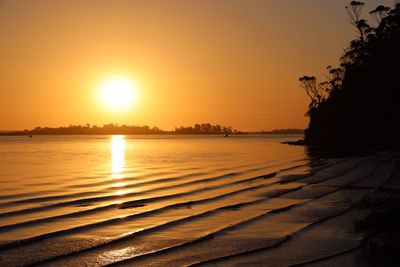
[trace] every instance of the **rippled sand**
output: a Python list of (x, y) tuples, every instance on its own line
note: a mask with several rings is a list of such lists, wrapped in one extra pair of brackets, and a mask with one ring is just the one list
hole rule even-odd
[(3, 189), (0, 198), (0, 266), (38, 265), (59, 266), (95, 266), (112, 264), (132, 266), (245, 265), (284, 266), (323, 261), (331, 256), (340, 255), (357, 247), (359, 237), (352, 232), (352, 221), (366, 213), (356, 205), (362, 197), (382, 185), (390, 185), (396, 169), (397, 155), (387, 154), (367, 157), (332, 160), (310, 160), (301, 147), (292, 147), (280, 144), (281, 137), (241, 137), (224, 139), (220, 137), (164, 138), (113, 137), (45, 137), (30, 141), (13, 138), (0, 140), (2, 178), (0, 182)]

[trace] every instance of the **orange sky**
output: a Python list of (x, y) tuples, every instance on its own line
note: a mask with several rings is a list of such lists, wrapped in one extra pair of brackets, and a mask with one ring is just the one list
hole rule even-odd
[[(175, 126), (206, 122), (226, 124), (242, 130), (267, 130), (276, 128), (305, 127), (308, 120), (304, 116), (309, 101), (299, 87), (298, 77), (305, 75), (323, 75), (326, 66), (338, 63), (338, 58), (355, 32), (348, 23), (345, 8), (349, 1), (335, 0), (304, 0), (300, 1), (260, 0), (202, 0), (196, 1), (148, 0), (144, 1), (100, 0), (0, 0), (0, 129), (21, 129), (39, 126), (66, 126), (70, 124), (104, 124), (109, 123), (149, 125), (168, 130)], [(103, 81), (113, 75), (120, 75), (132, 80), (137, 84), (138, 98), (136, 104), (124, 112), (111, 112), (102, 106), (99, 100), (99, 89)], [(365, 15), (379, 3), (390, 4), (388, 0), (376, 1), (366, 1)]]

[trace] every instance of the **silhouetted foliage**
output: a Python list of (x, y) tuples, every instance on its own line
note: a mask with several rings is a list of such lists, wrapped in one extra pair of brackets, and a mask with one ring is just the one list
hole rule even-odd
[(376, 20), (379, 23), (377, 24), (381, 23), (382, 19), (387, 16), (387, 15), (390, 10), (390, 8), (388, 7), (382, 6), (384, 5), (380, 5), (374, 10), (370, 11), (370, 14), (374, 15)]
[(239, 132), (237, 130), (233, 130), (231, 126), (212, 125), (209, 123), (205, 123), (203, 124), (196, 124), (192, 127), (193, 126), (186, 127), (180, 126), (182, 127), (176, 127), (174, 133), (181, 134), (231, 134), (237, 132), (235, 133)]
[(166, 131), (162, 130), (157, 127), (150, 127), (146, 125), (145, 126), (108, 124), (101, 126), (87, 124), (85, 125), (71, 125), (67, 127), (37, 127), (32, 130), (5, 132), (0, 133), (0, 135), (76, 135), (99, 135), (122, 134), (128, 135), (167, 134), (241, 134), (242, 132), (235, 130), (230, 126), (213, 125), (209, 123), (202, 124), (195, 124), (194, 126), (184, 127), (176, 127), (174, 131)]
[(362, 153), (378, 149), (400, 148), (400, 122), (399, 117), (400, 111), (400, 67), (400, 5), (399, 1), (393, 8), (379, 6), (370, 13), (377, 18), (378, 25), (374, 27), (369, 26), (365, 20), (361, 18), (361, 12), (364, 5), (362, 2), (354, 1), (346, 8), (349, 13), (351, 22), (357, 29), (359, 36), (351, 42), (342, 57), (340, 66), (336, 68), (328, 66), (329, 76), (328, 80), (318, 84), (314, 76), (305, 76), (299, 79), (311, 100), (307, 114), (310, 118), (309, 126), (305, 133), (305, 141), (313, 152), (332, 155)]
[(314, 108), (320, 103), (321, 97), (319, 94), (319, 90), (316, 83), (316, 78), (313, 76), (304, 76), (298, 79), (301, 83), (301, 85), (310, 99), (309, 109)]
[(365, 36), (369, 30), (370, 28), (366, 21), (367, 20), (361, 19), (361, 15), (364, 4), (363, 2), (357, 1), (352, 1), (349, 6), (346, 6), (346, 9), (349, 15), (350, 20), (351, 24), (357, 28), (359, 32), (360, 36), (360, 39), (363, 43), (365, 40)]
[(85, 126), (79, 125), (71, 125), (67, 127), (60, 127), (56, 128), (46, 127), (37, 127), (29, 132), (29, 134), (36, 135), (41, 135), (39, 134), (48, 135), (69, 135), (71, 134), (76, 135), (99, 134), (99, 135), (106, 134), (160, 134), (164, 132), (156, 127), (142, 126), (138, 126), (132, 125), (132, 126), (112, 124), (108, 124), (101, 126), (86, 124)]

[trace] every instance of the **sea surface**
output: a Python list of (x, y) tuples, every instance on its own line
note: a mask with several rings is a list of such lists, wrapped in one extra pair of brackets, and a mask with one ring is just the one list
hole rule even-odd
[(298, 140), (303, 136), (287, 135), (236, 135), (226, 138), (222, 136), (68, 136), (0, 137), (0, 266), (19, 266), (31, 264), (49, 266), (100, 266), (114, 263), (144, 266), (188, 265), (198, 263), (205, 264), (284, 243), (291, 234), (299, 232), (327, 216), (347, 208), (343, 203), (359, 197), (368, 191), (359, 189), (348, 192), (340, 186), (345, 183), (359, 183), (380, 171), (389, 177), (394, 165), (389, 156), (328, 160), (311, 160), (303, 147), (284, 145), (281, 141)]

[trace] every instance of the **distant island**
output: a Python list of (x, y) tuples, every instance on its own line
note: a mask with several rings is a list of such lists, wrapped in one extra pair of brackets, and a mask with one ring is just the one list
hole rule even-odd
[(177, 127), (171, 131), (166, 131), (157, 127), (130, 125), (126, 125), (108, 124), (101, 126), (87, 124), (85, 125), (72, 125), (65, 127), (37, 127), (31, 130), (25, 129), (26, 130), (8, 131), (0, 131), (0, 136), (43, 135), (110, 135), (114, 134), (135, 135), (158, 135), (165, 134), (188, 135), (232, 135), (255, 134), (303, 134), (305, 130), (299, 129), (278, 129), (270, 131), (249, 132), (241, 131), (234, 129), (230, 126), (222, 126), (218, 124), (202, 123), (187, 127), (183, 126)]

